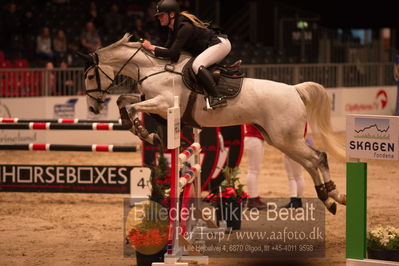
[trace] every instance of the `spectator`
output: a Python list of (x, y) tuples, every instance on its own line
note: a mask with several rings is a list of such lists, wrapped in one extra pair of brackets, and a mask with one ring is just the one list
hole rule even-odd
[[(303, 175), (302, 166), (288, 157), (288, 156), (284, 154), (283, 159), (285, 168), (287, 173), (288, 181), (288, 185), (290, 197), (290, 202), (286, 205), (282, 207), (286, 208), (302, 208), (302, 198), (304, 193), (305, 181)], [(312, 147), (313, 145), (313, 139), (307, 136), (306, 140), (307, 144)]]
[(268, 206), (260, 199), (259, 192), (259, 176), (263, 161), (264, 153), (264, 138), (260, 131), (253, 125), (249, 124), (245, 124), (245, 131), (244, 148), (248, 156), (248, 170), (246, 178), (249, 198), (248, 201), (248, 208), (256, 208), (260, 210), (265, 208)]
[(60, 95), (76, 95), (75, 87), (75, 83), (70, 72), (67, 71), (68, 67), (68, 65), (65, 61), (61, 61), (59, 67), (60, 71), (58, 73), (56, 83), (57, 94)]
[(145, 30), (143, 26), (142, 20), (140, 18), (136, 18), (134, 21), (134, 28), (132, 32), (133, 37), (137, 40), (144, 39), (151, 41), (151, 35), (147, 32)]
[(69, 49), (66, 58), (66, 62), (68, 66), (73, 67), (82, 67), (85, 65), (85, 61), (79, 56), (78, 56), (76, 52), (79, 51), (79, 45), (76, 43), (72, 42), (69, 46)]
[(91, 1), (89, 5), (88, 11), (86, 19), (86, 21), (92, 21), (96, 28), (100, 28), (101, 26), (101, 22), (98, 14), (97, 7), (96, 3), (93, 1)]
[(93, 22), (90, 21), (86, 23), (85, 28), (82, 33), (81, 36), (80, 41), (81, 39), (81, 44), (85, 50), (89, 53), (94, 51), (101, 47), (101, 40), (97, 31), (93, 23)]
[(186, 11), (190, 10), (191, 6), (190, 1), (188, 0), (178, 0), (178, 2), (182, 10), (188, 10)]
[(54, 57), (54, 54), (52, 48), (52, 43), (49, 28), (47, 27), (43, 27), (40, 32), (36, 39), (36, 52), (41, 58), (46, 60), (48, 61), (52, 61)]
[(0, 41), (0, 49), (4, 49), (5, 53), (10, 55), (13, 50), (13, 41), (19, 33), (20, 27), (20, 23), (17, 12), (17, 5), (13, 2), (9, 2), (11, 3), (6, 4), (4, 13), (2, 14), (1, 19), (1, 23), (0, 30), (2, 41)]
[(23, 25), (23, 27), (21, 27), (21, 32), (24, 38), (33, 35), (31, 34), (37, 31), (37, 24), (36, 20), (33, 15), (33, 12), (30, 10), (26, 10), (24, 13), (24, 14), (21, 19), (21, 25)]
[(47, 81), (45, 85), (46, 87), (45, 86), (44, 96), (57, 95), (56, 89), (55, 86), (56, 86), (54, 70), (54, 64), (50, 61), (48, 61), (45, 65), (46, 70), (45, 75), (46, 79), (45, 80)]
[(122, 33), (122, 29), (123, 23), (122, 24), (123, 19), (122, 15), (119, 12), (119, 8), (117, 4), (112, 4), (110, 11), (106, 14), (104, 19), (105, 29), (111, 42), (113, 42), (117, 40), (121, 37)]
[(127, 16), (132, 17), (138, 17), (142, 18), (144, 15), (144, 11), (143, 13), (141, 5), (138, 4), (136, 0), (128, 0), (126, 4), (125, 3), (125, 8)]
[(64, 31), (65, 30), (59, 29), (56, 34), (56, 35), (53, 40), (53, 43), (56, 61), (59, 62), (63, 61), (66, 59), (68, 46), (66, 35)]

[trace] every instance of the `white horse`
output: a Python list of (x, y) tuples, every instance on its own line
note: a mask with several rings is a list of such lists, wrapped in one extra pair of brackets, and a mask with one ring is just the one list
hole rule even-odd
[[(167, 60), (158, 58), (141, 48), (141, 42), (129, 42), (130, 35), (126, 34), (122, 39), (89, 55), (85, 55), (89, 62), (85, 72), (85, 82), (88, 106), (91, 111), (99, 113), (102, 107), (102, 102), (114, 81), (115, 75), (122, 74), (130, 77), (138, 82), (141, 95), (123, 95), (119, 97), (118, 102), (124, 126), (147, 141), (154, 142), (154, 134), (149, 134), (141, 125), (137, 112), (143, 112), (157, 114), (166, 119), (167, 115), (167, 108), (173, 106), (174, 96), (179, 95), (181, 111), (192, 107), (192, 117), (200, 127), (209, 127), (228, 126), (246, 124), (255, 124), (260, 130), (268, 143), (280, 150), (299, 163), (308, 171), (313, 180), (318, 197), (330, 212), (335, 214), (337, 208), (335, 201), (342, 204), (346, 204), (346, 195), (339, 193), (330, 177), (326, 153), (317, 150), (307, 145), (304, 138), (305, 125), (308, 120), (313, 133), (318, 133), (327, 150), (341, 159), (345, 158), (343, 151), (336, 142), (332, 134), (330, 118), (330, 102), (324, 86), (313, 82), (306, 82), (295, 85), (289, 85), (273, 81), (249, 78), (243, 78), (241, 93), (233, 99), (229, 99), (226, 107), (213, 110), (204, 110), (205, 102), (204, 97), (198, 97), (193, 105), (189, 100), (190, 90), (183, 84), (181, 73), (183, 67), (191, 57), (183, 53), (176, 65)], [(319, 169), (322, 175), (324, 183), (320, 178)]]

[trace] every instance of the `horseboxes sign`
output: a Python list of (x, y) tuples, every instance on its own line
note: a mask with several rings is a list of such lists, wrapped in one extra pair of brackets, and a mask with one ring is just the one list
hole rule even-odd
[(347, 141), (346, 145), (347, 155), (350, 158), (388, 160), (398, 160), (399, 156), (398, 148), (399, 140), (399, 117), (389, 116), (365, 115), (347, 115)]
[[(0, 192), (61, 192), (84, 193), (114, 193), (121, 194), (125, 193), (136, 192), (140, 190), (144, 191), (137, 196), (145, 197), (148, 191), (148, 176), (144, 177), (143, 174), (139, 175), (136, 174), (135, 168), (143, 169), (142, 167), (122, 166), (109, 166), (69, 165), (65, 166), (61, 165), (16, 165), (6, 164), (0, 166)], [(147, 174), (152, 171), (148, 168)], [(138, 188), (133, 190), (134, 185)]]

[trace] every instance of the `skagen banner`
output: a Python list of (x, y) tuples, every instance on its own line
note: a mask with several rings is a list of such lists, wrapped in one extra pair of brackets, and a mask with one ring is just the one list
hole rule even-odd
[[(130, 188), (131, 176), (135, 167), (131, 166), (92, 166), (82, 165), (78, 166), (48, 165), (0, 165), (0, 192), (62, 192), (85, 193), (130, 193)], [(137, 180), (138, 185), (141, 183)]]
[(346, 132), (347, 136), (347, 144), (346, 148), (348, 157), (351, 158), (375, 159), (384, 160), (398, 160), (399, 154), (398, 150), (399, 138), (399, 117), (390, 116), (364, 115), (347, 115), (347, 128)]

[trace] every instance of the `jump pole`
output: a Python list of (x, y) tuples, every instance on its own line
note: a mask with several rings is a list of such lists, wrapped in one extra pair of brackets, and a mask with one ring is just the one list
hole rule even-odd
[(95, 144), (89, 145), (84, 145), (62, 144), (30, 143), (28, 144), (4, 144), (0, 145), (0, 150), (13, 150), (36, 151), (75, 151), (96, 152), (136, 152), (140, 149), (136, 146), (123, 146)]
[[(399, 128), (399, 117), (347, 115), (347, 127), (346, 131), (347, 135), (347, 153), (349, 160), (346, 164), (346, 192), (347, 196), (346, 209), (346, 266), (373, 266), (394, 265), (398, 266), (399, 262), (371, 259), (367, 259), (367, 171), (367, 163), (360, 162), (360, 158), (356, 158), (353, 154), (358, 154), (358, 150), (348, 148), (348, 147), (356, 147), (356, 145), (351, 146), (351, 140), (357, 140), (353, 133), (356, 125), (356, 119), (364, 119), (358, 122), (360, 126), (362, 122), (367, 122), (366, 118), (371, 120), (370, 124), (380, 119), (385, 120), (389, 120), (389, 127), (393, 129), (390, 135), (393, 135), (393, 142), (396, 146), (396, 153), (398, 153), (399, 140), (398, 136)], [(358, 156), (364, 158), (377, 159), (379, 158), (373, 158), (365, 152), (364, 156)], [(368, 140), (363, 137), (362, 140)]]
[(96, 123), (98, 122), (90, 123), (65, 123), (43, 122), (31, 122), (27, 123), (0, 123), (0, 130), (115, 130), (128, 130), (121, 125), (123, 124), (107, 123)]
[(75, 118), (69, 118), (49, 119), (23, 119), (19, 118), (11, 117), (10, 118), (0, 117), (0, 124), (5, 123), (30, 123), (34, 122), (45, 123), (59, 123), (66, 124), (87, 123), (107, 123), (122, 124), (121, 119), (117, 120), (94, 120)]

